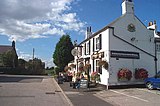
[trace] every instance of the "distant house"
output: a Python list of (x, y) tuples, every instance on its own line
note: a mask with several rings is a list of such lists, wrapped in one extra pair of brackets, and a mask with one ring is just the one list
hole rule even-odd
[(0, 67), (11, 67), (15, 68), (17, 66), (18, 58), (15, 47), (15, 41), (13, 41), (12, 44), (12, 46), (4, 45), (0, 45)]

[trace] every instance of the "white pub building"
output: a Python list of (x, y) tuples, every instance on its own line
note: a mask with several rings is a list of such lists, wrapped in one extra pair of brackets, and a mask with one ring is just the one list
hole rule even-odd
[[(86, 64), (90, 64), (89, 71), (90, 76), (92, 72), (96, 72), (95, 71), (99, 73), (100, 77), (100, 79), (99, 83), (103, 85), (117, 85), (140, 84), (144, 84), (143, 79), (138, 79), (134, 76), (136, 75), (135, 71), (139, 69), (144, 70), (148, 71), (147, 72), (148, 77), (154, 76), (159, 70), (160, 72), (160, 33), (155, 29), (157, 29), (156, 22), (150, 22), (148, 27), (145, 26), (138, 18), (135, 14), (134, 11), (134, 5), (133, 0), (123, 0), (122, 7), (122, 16), (121, 16), (103, 28), (98, 31), (92, 34), (91, 27), (89, 27), (88, 26), (85, 40), (80, 43), (77, 47), (74, 48), (78, 50), (78, 56), (75, 56), (74, 62), (76, 65), (76, 71), (78, 71), (78, 66), (79, 68), (80, 63)], [(106, 61), (108, 66), (107, 68), (104, 68), (98, 65), (99, 60), (100, 61)], [(121, 70), (127, 70), (132, 71), (127, 74), (123, 75), (121, 74), (125, 74), (123, 72), (119, 73), (120, 71)], [(123, 80), (123, 77), (120, 81), (120, 76), (124, 76), (129, 80)]]

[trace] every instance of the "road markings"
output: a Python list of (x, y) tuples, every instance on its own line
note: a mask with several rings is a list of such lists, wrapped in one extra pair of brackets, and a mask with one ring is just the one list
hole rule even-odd
[(156, 92), (148, 90), (149, 89), (137, 89), (139, 90), (147, 92), (154, 94), (156, 94)]
[(79, 94), (79, 92), (77, 92), (65, 91), (65, 94), (69, 95), (70, 94)]
[(160, 95), (160, 91), (157, 90), (157, 91), (145, 89), (137, 89), (139, 90), (147, 92), (154, 94), (156, 94)]
[(142, 99), (138, 97), (125, 94), (114, 90), (109, 90), (115, 93), (117, 93), (125, 96), (139, 100), (146, 102), (150, 102), (148, 100)]

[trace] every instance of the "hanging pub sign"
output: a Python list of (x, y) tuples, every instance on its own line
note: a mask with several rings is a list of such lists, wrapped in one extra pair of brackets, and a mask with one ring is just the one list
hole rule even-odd
[(92, 59), (99, 59), (104, 57), (104, 52), (99, 52), (101, 53), (95, 52), (97, 53), (93, 53), (91, 56)]
[(110, 53), (110, 57), (117, 58), (122, 58), (135, 59), (140, 59), (139, 53), (135, 52), (125, 51), (111, 51)]
[(78, 62), (83, 62), (84, 58), (80, 58), (79, 60), (78, 58)]

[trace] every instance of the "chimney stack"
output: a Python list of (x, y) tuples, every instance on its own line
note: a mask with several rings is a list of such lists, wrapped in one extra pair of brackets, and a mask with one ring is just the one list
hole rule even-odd
[(133, 0), (123, 0), (122, 7), (122, 15), (127, 14), (133, 14), (134, 16), (134, 4)]
[(15, 48), (15, 41), (12, 41), (12, 47)]

